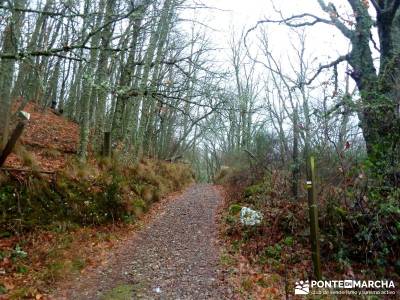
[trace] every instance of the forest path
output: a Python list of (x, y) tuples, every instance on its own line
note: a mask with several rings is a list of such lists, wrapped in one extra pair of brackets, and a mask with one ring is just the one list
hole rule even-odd
[(223, 278), (219, 264), (219, 256), (217, 215), (218, 209), (222, 202), (222, 197), (215, 186), (203, 184), (199, 184), (190, 187), (182, 194), (167, 202), (154, 217), (139, 232), (135, 233), (116, 250), (111, 253), (107, 263), (81, 276), (57, 292), (55, 299), (222, 299), (234, 299), (232, 292)]

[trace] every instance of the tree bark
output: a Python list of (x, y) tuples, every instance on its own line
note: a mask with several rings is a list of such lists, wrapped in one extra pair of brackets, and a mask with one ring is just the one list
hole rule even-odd
[[(11, 93), (11, 89), (15, 67), (15, 59), (2, 59), (0, 62), (0, 151), (3, 149), (8, 139), (10, 120), (12, 100)], [(14, 10), (10, 19), (4, 30), (2, 45), (3, 45), (2, 50), (5, 53), (17, 53), (19, 41), (21, 33), (21, 28), (24, 15), (21, 12)], [(25, 0), (16, 0), (14, 6), (22, 9), (25, 5)]]

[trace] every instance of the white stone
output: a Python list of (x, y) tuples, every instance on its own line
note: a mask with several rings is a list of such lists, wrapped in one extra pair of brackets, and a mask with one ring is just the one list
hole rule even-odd
[(252, 226), (260, 224), (263, 218), (263, 215), (259, 212), (247, 207), (242, 207), (241, 211), (240, 212), (240, 220), (242, 224), (248, 226)]
[(30, 120), (30, 114), (29, 113), (24, 111), (21, 111), (19, 112), (21, 117), (27, 120)]

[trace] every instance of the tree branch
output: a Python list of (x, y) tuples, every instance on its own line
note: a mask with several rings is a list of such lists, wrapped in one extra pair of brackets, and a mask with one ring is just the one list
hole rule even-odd
[(31, 9), (27, 8), (13, 7), (2, 5), (0, 5), (0, 9), (1, 9), (20, 12), (27, 13), (34, 13), (43, 15), (51, 17), (57, 17), (59, 16), (67, 18), (72, 18), (79, 17), (84, 18), (86, 17), (98, 15), (99, 13), (79, 14), (80, 13), (74, 14), (66, 14), (63, 12), (50, 11), (46, 11)]
[[(334, 24), (329, 20), (321, 18), (312, 14), (306, 13), (302, 13), (304, 14), (296, 15), (287, 18), (283, 18), (280, 20), (274, 20), (266, 19), (258, 21), (255, 25), (248, 30), (247, 31), (244, 38), (246, 40), (247, 37), (250, 32), (254, 30), (260, 25), (266, 23), (274, 23), (281, 24), (283, 23), (291, 27), (299, 27), (312, 26), (318, 23), (324, 23), (330, 25)], [(291, 22), (304, 18), (306, 18), (309, 17), (313, 19), (312, 21), (304, 21), (300, 23), (293, 23)]]
[(341, 31), (344, 36), (350, 39), (353, 37), (354, 32), (351, 30), (343, 23), (339, 20), (339, 16), (333, 4), (325, 5), (327, 4), (323, 1), (325, 0), (318, 0), (318, 2), (322, 10), (330, 15), (331, 21), (333, 25)]
[(371, 2), (378, 14), (380, 14), (382, 12), (382, 8), (380, 6), (376, 1), (377, 0), (371, 0)]
[[(109, 26), (114, 23), (118, 22), (129, 17), (139, 9), (137, 8), (133, 8), (125, 14), (113, 19), (94, 29), (90, 32), (83, 39), (81, 43), (73, 45), (64, 45), (60, 47), (41, 50), (37, 50), (26, 52), (20, 52), (16, 54), (12, 53), (0, 53), (0, 59), (19, 59), (30, 56), (55, 56), (61, 52), (65, 52), (66, 53), (71, 51), (75, 49), (91, 49), (90, 47), (85, 45), (89, 42), (90, 38), (99, 33), (105, 28)], [(121, 49), (109, 49), (116, 51), (121, 51)]]
[(332, 62), (328, 64), (322, 65), (320, 65), (316, 73), (308, 80), (306, 84), (309, 85), (313, 82), (324, 69), (328, 69), (335, 66), (339, 65), (340, 63), (348, 60), (350, 56), (350, 54), (345, 54), (347, 55), (340, 56), (339, 58)]

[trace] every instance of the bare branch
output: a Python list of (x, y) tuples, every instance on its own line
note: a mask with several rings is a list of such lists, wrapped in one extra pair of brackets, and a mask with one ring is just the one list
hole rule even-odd
[(331, 2), (328, 6), (324, 1), (325, 0), (318, 0), (318, 2), (322, 10), (330, 15), (331, 21), (332, 24), (341, 31), (343, 35), (350, 39), (353, 37), (354, 33), (353, 31), (349, 29), (346, 25), (339, 20), (339, 16), (335, 7)]
[(322, 65), (320, 65), (317, 71), (305, 84), (310, 85), (318, 76), (324, 69), (328, 69), (336, 66), (340, 64), (340, 63), (348, 60), (350, 56), (350, 54), (345, 54), (347, 55), (340, 56), (339, 58), (332, 62), (328, 64)]
[[(12, 53), (1, 53), (0, 56), (1, 59), (20, 59), (25, 57), (34, 56), (57, 56), (61, 52), (67, 53), (75, 49), (91, 49), (90, 47), (86, 46), (90, 39), (90, 38), (99, 33), (105, 28), (106, 28), (112, 24), (120, 21), (129, 17), (138, 10), (137, 8), (133, 8), (125, 14), (111, 20), (96, 28), (89, 33), (87, 35), (82, 41), (83, 42), (73, 45), (64, 45), (60, 47), (41, 50), (37, 50), (26, 52), (20, 52), (16, 54)], [(109, 49), (115, 51), (121, 51), (121, 49)]]
[(90, 16), (98, 15), (98, 13), (82, 14), (66, 14), (65, 12), (47, 11), (33, 9), (27, 8), (13, 7), (2, 5), (0, 5), (0, 9), (28, 13), (32, 13), (39, 14), (52, 17), (59, 17), (71, 18), (80, 17), (82, 18)]
[[(258, 21), (255, 25), (248, 30), (247, 31), (245, 35), (245, 41), (247, 37), (247, 36), (250, 32), (254, 30), (260, 25), (266, 23), (274, 23), (281, 24), (283, 23), (291, 27), (299, 27), (312, 26), (318, 23), (322, 23), (330, 25), (333, 25), (332, 21), (325, 19), (319, 17), (312, 14), (306, 13), (302, 13), (304, 14), (296, 15), (287, 18), (283, 18), (280, 20), (274, 20), (266, 19)], [(309, 21), (304, 21), (297, 23), (295, 22), (297, 21), (308, 17), (313, 19)]]

